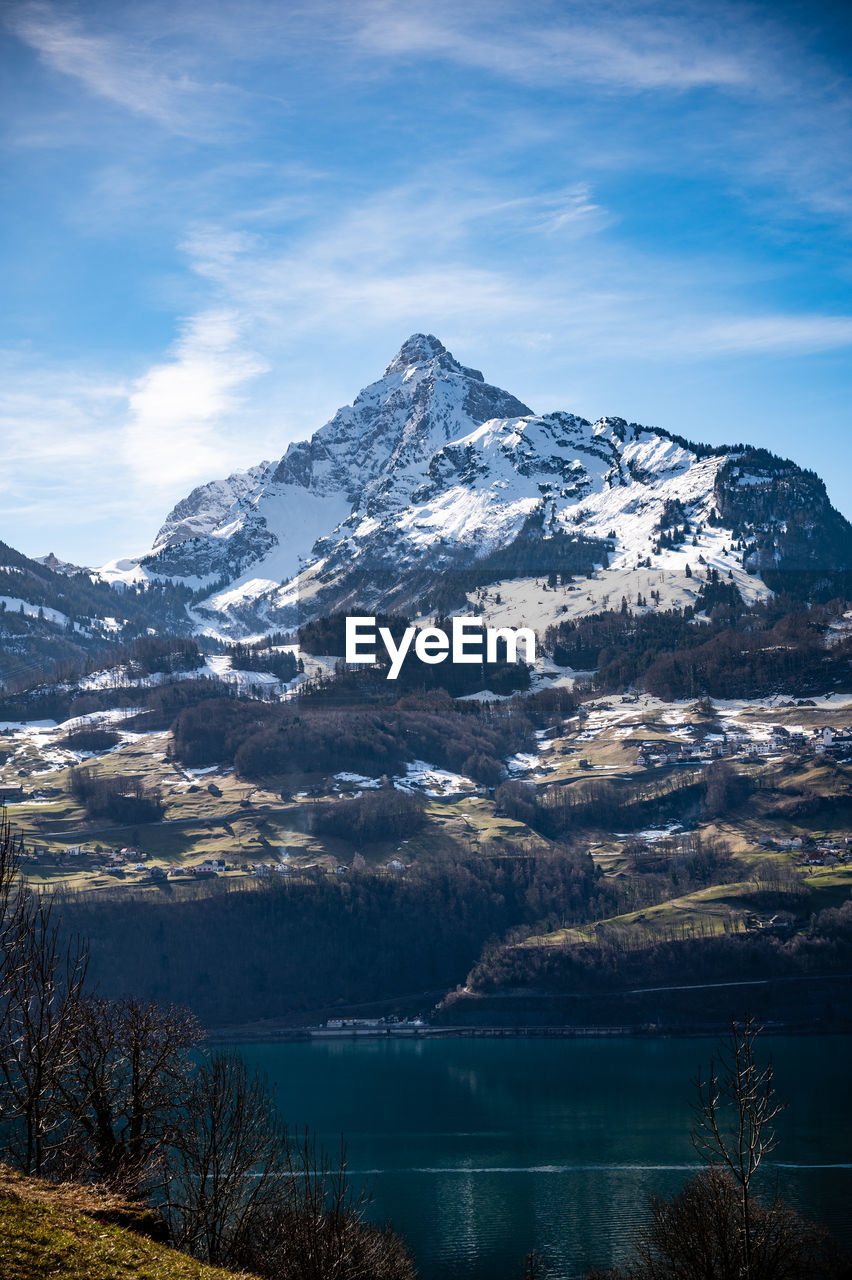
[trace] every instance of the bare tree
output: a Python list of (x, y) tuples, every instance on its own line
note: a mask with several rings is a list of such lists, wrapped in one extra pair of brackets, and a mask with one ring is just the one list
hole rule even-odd
[(14, 908), (15, 922), (11, 938), (4, 939), (12, 948), (4, 966), (3, 1040), (0, 1046), (0, 1108), (10, 1157), (26, 1172), (38, 1175), (47, 1172), (67, 1140), (68, 1126), (62, 1103), (61, 1082), (71, 1066), (88, 961), (87, 948), (78, 940), (63, 942), (58, 925), (53, 919), (51, 902), (19, 887)]
[(79, 1157), (84, 1167), (101, 1182), (135, 1193), (156, 1174), (160, 1153), (180, 1123), (183, 1103), (195, 1065), (193, 1051), (204, 1037), (198, 1020), (187, 1010), (131, 998), (114, 1001), (90, 997), (82, 1002), (75, 1030), (72, 1059), (62, 1081), (62, 1094), (78, 1131), (82, 1149)]
[(700, 1073), (697, 1082), (698, 1098), (695, 1108), (696, 1122), (691, 1134), (693, 1145), (701, 1157), (711, 1165), (720, 1165), (729, 1171), (739, 1190), (739, 1216), (738, 1229), (742, 1242), (743, 1280), (752, 1280), (753, 1233), (751, 1187), (754, 1176), (763, 1158), (777, 1146), (773, 1122), (786, 1105), (778, 1100), (774, 1088), (774, 1074), (771, 1060), (761, 1068), (755, 1056), (755, 1043), (761, 1029), (749, 1013), (740, 1025), (732, 1019), (730, 1033), (716, 1058), (711, 1058), (706, 1080)]
[(257, 1074), (251, 1074), (239, 1053), (218, 1051), (210, 1054), (195, 1074), (185, 1098), (181, 1122), (172, 1137), (165, 1191), (165, 1208), (176, 1245), (211, 1263), (228, 1262), (244, 1248), (261, 1209), (270, 1207), (281, 1197), (287, 1173), (286, 1134), (265, 1080)]
[(26, 898), (20, 873), (21, 839), (14, 836), (4, 808), (0, 812), (0, 1034), (5, 1042), (7, 1034), (5, 1020), (14, 972), (21, 962), (20, 943)]
[(40, 898), (26, 886), (20, 871), (22, 840), (14, 835), (4, 809), (0, 818), (0, 1120), (7, 1157), (28, 1172), (43, 1173), (62, 1146), (68, 1128), (58, 1098), (58, 1082), (69, 1060), (69, 1048), (87, 965), (86, 949), (76, 941), (62, 945), (49, 898)]
[(183, 1121), (174, 1137), (165, 1192), (166, 1210), (175, 1242), (203, 1260), (247, 1269), (270, 1280), (414, 1280), (413, 1264), (404, 1243), (392, 1231), (366, 1222), (367, 1192), (351, 1190), (344, 1151), (337, 1160), (331, 1159), (307, 1132), (290, 1141), (264, 1077), (251, 1073), (237, 1053), (213, 1052), (199, 1070), (187, 1095)]
[(763, 1159), (776, 1145), (773, 1122), (784, 1106), (775, 1098), (772, 1065), (758, 1066), (754, 1045), (760, 1029), (748, 1014), (741, 1025), (732, 1020), (731, 1031), (718, 1056), (712, 1058), (706, 1080), (699, 1074), (693, 1143), (708, 1165), (671, 1197), (651, 1196), (648, 1222), (637, 1235), (635, 1260), (625, 1268), (590, 1271), (585, 1280), (817, 1280), (847, 1280), (852, 1272), (825, 1229), (804, 1219), (776, 1196), (765, 1204), (752, 1193), (752, 1180)]

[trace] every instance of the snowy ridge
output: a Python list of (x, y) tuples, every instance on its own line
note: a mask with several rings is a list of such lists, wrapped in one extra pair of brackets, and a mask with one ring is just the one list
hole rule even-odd
[(155, 539), (153, 549), (154, 553), (191, 538), (210, 533), (220, 525), (231, 510), (240, 500), (249, 496), (258, 488), (271, 464), (263, 462), (247, 471), (234, 473), (223, 481), (214, 481), (195, 489), (170, 512)]

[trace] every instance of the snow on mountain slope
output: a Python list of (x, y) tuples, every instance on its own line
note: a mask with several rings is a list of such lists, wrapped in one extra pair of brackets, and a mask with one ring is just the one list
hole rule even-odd
[[(819, 479), (761, 451), (699, 447), (661, 430), (606, 417), (595, 423), (562, 411), (541, 416), (457, 361), (433, 335), (415, 334), (406, 341), (383, 375), (307, 440), (292, 444), (278, 463), (266, 463), (195, 490), (169, 514), (149, 555), (104, 568), (103, 575), (175, 579), (202, 590), (192, 613), (200, 629), (241, 636), (286, 627), (318, 612), (397, 608), (413, 612), (486, 606), (485, 584), (501, 582), (506, 589), (491, 593), (491, 616), (503, 622), (551, 622), (555, 615), (637, 600), (650, 592), (687, 603), (713, 568), (753, 599), (768, 589), (754, 571), (780, 566), (793, 543), (803, 572), (819, 571), (819, 527), (831, 527), (830, 561), (843, 572), (852, 567), (852, 530), (830, 507)], [(543, 619), (525, 617), (542, 576), (556, 578), (557, 591), (548, 590)], [(572, 589), (571, 578), (590, 573), (589, 590)]]
[(746, 604), (753, 604), (773, 594), (761, 579), (743, 569), (742, 557), (728, 552), (726, 535), (712, 532), (698, 537), (698, 549), (686, 548), (667, 552), (650, 568), (638, 568), (625, 560), (595, 571), (591, 577), (550, 587), (543, 576), (496, 581), (467, 594), (467, 608), (458, 612), (476, 612), (485, 625), (500, 627), (519, 625), (519, 620), (541, 632), (555, 622), (580, 618), (596, 612), (619, 609), (623, 597), (632, 613), (640, 614), (651, 611), (655, 602), (660, 609), (694, 607), (705, 581), (700, 571), (691, 577), (686, 576), (686, 565), (703, 555), (709, 567), (717, 569), (724, 581), (732, 580)]

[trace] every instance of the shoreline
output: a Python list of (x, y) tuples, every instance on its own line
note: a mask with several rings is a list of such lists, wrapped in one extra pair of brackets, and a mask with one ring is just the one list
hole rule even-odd
[[(413, 1027), (398, 1027), (392, 1025), (381, 1027), (330, 1028), (311, 1026), (246, 1026), (214, 1028), (208, 1032), (207, 1042), (214, 1045), (339, 1042), (344, 1041), (420, 1041), (438, 1039), (535, 1039), (540, 1040), (641, 1038), (648, 1039), (715, 1038), (729, 1029), (726, 1025), (660, 1026), (498, 1026), (446, 1025)], [(852, 1021), (837, 1024), (765, 1023), (762, 1030), (765, 1035), (802, 1036), (852, 1035)]]

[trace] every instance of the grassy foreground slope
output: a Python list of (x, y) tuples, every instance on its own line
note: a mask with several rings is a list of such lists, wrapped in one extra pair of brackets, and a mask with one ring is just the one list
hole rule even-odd
[[(0, 1166), (0, 1275), (5, 1280), (102, 1280), (222, 1280), (234, 1280), (234, 1274), (209, 1266), (149, 1238), (145, 1233), (156, 1221), (150, 1211), (75, 1184), (57, 1186), (35, 1179), (25, 1178)], [(252, 1280), (244, 1272), (240, 1280)]]

